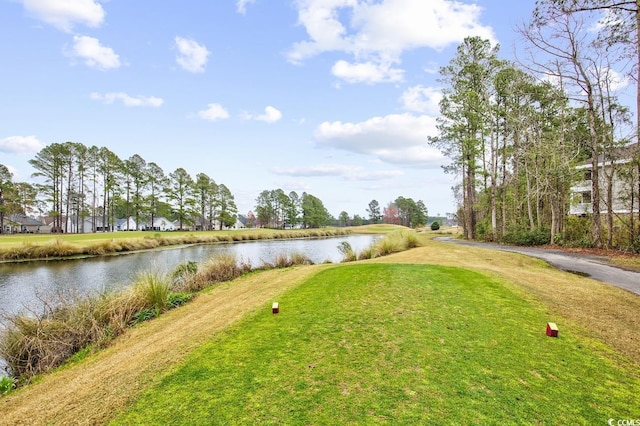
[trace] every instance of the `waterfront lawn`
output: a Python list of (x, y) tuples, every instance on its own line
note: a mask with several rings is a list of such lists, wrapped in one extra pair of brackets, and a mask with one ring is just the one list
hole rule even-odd
[(288, 231), (260, 228), (253, 229), (210, 231), (128, 231), (110, 232), (54, 234), (4, 234), (0, 235), (0, 249), (7, 247), (24, 244), (46, 244), (58, 239), (66, 242), (81, 245), (97, 243), (114, 240), (126, 240), (150, 238), (175, 238), (177, 239), (192, 236), (200, 237), (213, 236), (232, 236), (240, 234), (250, 236), (254, 236), (258, 239), (271, 237), (273, 234), (282, 233)]
[[(640, 408), (640, 379), (634, 365), (614, 356), (603, 344), (584, 337), (583, 332), (560, 318), (549, 318), (544, 307), (518, 296), (499, 281), (471, 271), (451, 267), (387, 264), (339, 265), (323, 271), (278, 299), (281, 313), (271, 314), (271, 302), (259, 312), (216, 336), (189, 356), (183, 366), (169, 373), (112, 423), (119, 424), (442, 424), (606, 424), (607, 419), (637, 418)], [(561, 328), (558, 339), (545, 336), (545, 324), (552, 319)]]
[(0, 261), (10, 261), (91, 256), (152, 249), (164, 246), (203, 243), (228, 242), (251, 240), (299, 238), (310, 237), (325, 237), (349, 234), (348, 230), (344, 228), (323, 228), (318, 229), (284, 230), (262, 229), (189, 232), (185, 231), (165, 232), (145, 232), (141, 231), (101, 233), (44, 235), (27, 234), (18, 236), (12, 235), (0, 235)]

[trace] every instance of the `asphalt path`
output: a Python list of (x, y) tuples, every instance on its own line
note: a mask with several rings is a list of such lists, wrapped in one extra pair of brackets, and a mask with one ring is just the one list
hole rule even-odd
[(591, 278), (612, 285), (625, 289), (636, 294), (640, 295), (640, 273), (626, 270), (604, 264), (606, 260), (604, 257), (574, 253), (568, 253), (560, 250), (526, 247), (506, 246), (497, 244), (467, 241), (455, 239), (450, 237), (441, 237), (436, 240), (446, 242), (490, 249), (494, 249), (518, 253), (542, 259), (551, 265), (559, 269)]

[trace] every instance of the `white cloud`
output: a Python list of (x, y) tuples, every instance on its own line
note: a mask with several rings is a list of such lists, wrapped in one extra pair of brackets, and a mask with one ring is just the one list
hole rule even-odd
[(408, 111), (423, 113), (438, 114), (440, 110), (439, 103), (442, 98), (442, 94), (439, 89), (431, 87), (425, 87), (421, 85), (417, 85), (409, 88), (404, 91), (401, 97), (403, 108)]
[(371, 62), (359, 63), (352, 64), (343, 60), (336, 62), (332, 68), (332, 74), (350, 83), (366, 83), (395, 82), (403, 80), (404, 71), (400, 69), (391, 68), (389, 64), (383, 64)]
[(246, 15), (246, 8), (248, 4), (252, 4), (256, 1), (254, 0), (237, 0), (237, 12), (244, 15), (245, 13)]
[(209, 103), (207, 110), (202, 110), (198, 112), (198, 116), (203, 119), (210, 121), (216, 121), (226, 119), (228, 119), (230, 116), (227, 110), (221, 105), (217, 103)]
[(87, 66), (102, 70), (106, 70), (120, 67), (121, 63), (118, 55), (109, 47), (101, 45), (99, 40), (95, 38), (87, 36), (81, 36), (75, 35), (73, 38), (74, 44), (72, 50), (67, 54), (70, 56), (82, 59)]
[(0, 152), (20, 154), (30, 154), (39, 152), (45, 145), (32, 135), (33, 136), (11, 136), (0, 140)]
[(179, 52), (176, 58), (177, 63), (185, 70), (190, 72), (197, 73), (204, 72), (204, 68), (207, 62), (207, 59), (210, 53), (206, 46), (200, 44), (193, 40), (176, 36), (175, 39), (176, 46)]
[(428, 137), (437, 134), (435, 118), (424, 115), (417, 116), (407, 113), (390, 115), (383, 117), (375, 117), (360, 123), (324, 122), (319, 125), (315, 132), (316, 143), (320, 147), (333, 148), (361, 154), (372, 155), (383, 162), (407, 166), (430, 167), (438, 167), (442, 162), (442, 154), (437, 150), (427, 146)]
[(93, 0), (22, 0), (21, 2), (28, 13), (36, 18), (64, 31), (69, 32), (73, 29), (74, 24), (81, 24), (90, 27), (97, 27), (101, 25), (104, 20), (105, 12), (101, 5), (97, 2)]
[[(367, 0), (297, 0), (298, 23), (305, 27), (309, 39), (295, 43), (288, 53), (288, 59), (294, 63), (299, 63), (312, 56), (331, 51), (343, 52), (353, 56), (355, 64), (376, 64), (383, 69), (385, 64), (399, 64), (403, 52), (411, 49), (426, 48), (440, 50), (452, 44), (461, 42), (465, 37), (475, 35), (495, 41), (493, 31), (490, 27), (482, 25), (479, 21), (482, 8), (475, 4), (469, 4), (453, 0), (383, 0), (374, 2)], [(365, 73), (366, 69), (352, 69), (344, 66), (349, 64), (344, 61), (337, 67), (343, 69), (343, 74), (353, 82), (368, 81), (372, 80), (353, 78), (353, 73), (360, 74)], [(401, 70), (393, 69), (386, 65), (387, 69), (401, 74)], [(398, 81), (387, 78), (379, 81)], [(369, 74), (373, 68), (369, 65)]]
[(112, 104), (116, 101), (121, 101), (125, 106), (130, 107), (146, 106), (151, 107), (160, 107), (164, 102), (162, 98), (151, 96), (136, 96), (134, 97), (122, 92), (105, 93), (104, 95), (95, 92), (90, 95), (91, 99), (101, 101), (107, 104)]
[(386, 180), (390, 178), (400, 176), (404, 174), (403, 172), (398, 170), (386, 171), (368, 171), (360, 166), (354, 166), (330, 164), (321, 164), (323, 165), (284, 168), (280, 167), (275, 167), (271, 169), (275, 174), (302, 177), (344, 177), (349, 180), (368, 181)]
[(271, 170), (276, 174), (294, 176), (310, 177), (327, 176), (342, 176), (351, 174), (362, 169), (361, 167), (357, 166), (335, 165), (332, 164), (328, 165), (324, 164), (322, 165), (299, 167), (288, 167), (290, 168), (275, 167)]
[(249, 120), (253, 120), (262, 121), (270, 124), (278, 121), (282, 118), (282, 114), (279, 110), (272, 106), (266, 106), (265, 109), (264, 114), (259, 115), (255, 116), (250, 114), (244, 114), (242, 118)]
[[(613, 92), (618, 91), (625, 88), (630, 85), (630, 80), (628, 76), (625, 76), (613, 69), (608, 67), (603, 67), (600, 71), (601, 79), (608, 82), (609, 87)], [(593, 74), (595, 78), (597, 74), (594, 70), (590, 70)]]

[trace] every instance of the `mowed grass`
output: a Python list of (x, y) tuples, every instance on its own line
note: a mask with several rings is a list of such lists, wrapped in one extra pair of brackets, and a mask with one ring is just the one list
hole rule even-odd
[[(620, 419), (636, 418), (640, 412), (640, 380), (636, 365), (612, 354), (598, 341), (585, 337), (581, 330), (549, 316), (546, 308), (482, 273), (442, 266), (367, 263), (335, 266), (323, 270), (278, 298), (280, 314), (271, 314), (271, 304), (217, 335), (191, 353), (182, 364), (150, 387), (128, 410), (116, 417), (112, 424), (504, 424), (605, 424), (609, 418)], [(545, 324), (552, 319), (559, 322), (560, 338), (546, 337)]]

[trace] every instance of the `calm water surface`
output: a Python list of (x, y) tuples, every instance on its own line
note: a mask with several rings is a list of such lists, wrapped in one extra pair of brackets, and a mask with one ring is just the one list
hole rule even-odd
[(303, 253), (315, 263), (328, 261), (336, 263), (341, 261), (342, 256), (338, 249), (340, 242), (347, 241), (357, 252), (367, 247), (379, 236), (363, 235), (346, 236), (316, 239), (264, 240), (223, 244), (208, 244), (173, 248), (113, 256), (75, 260), (0, 264), (0, 314), (9, 314), (24, 310), (39, 312), (43, 309), (43, 300), (55, 300), (55, 296), (76, 293), (84, 294), (122, 287), (130, 284), (139, 272), (148, 270), (171, 271), (179, 264), (188, 261), (202, 263), (217, 254), (224, 253), (234, 254), (236, 258), (255, 267), (274, 261), (279, 254)]

